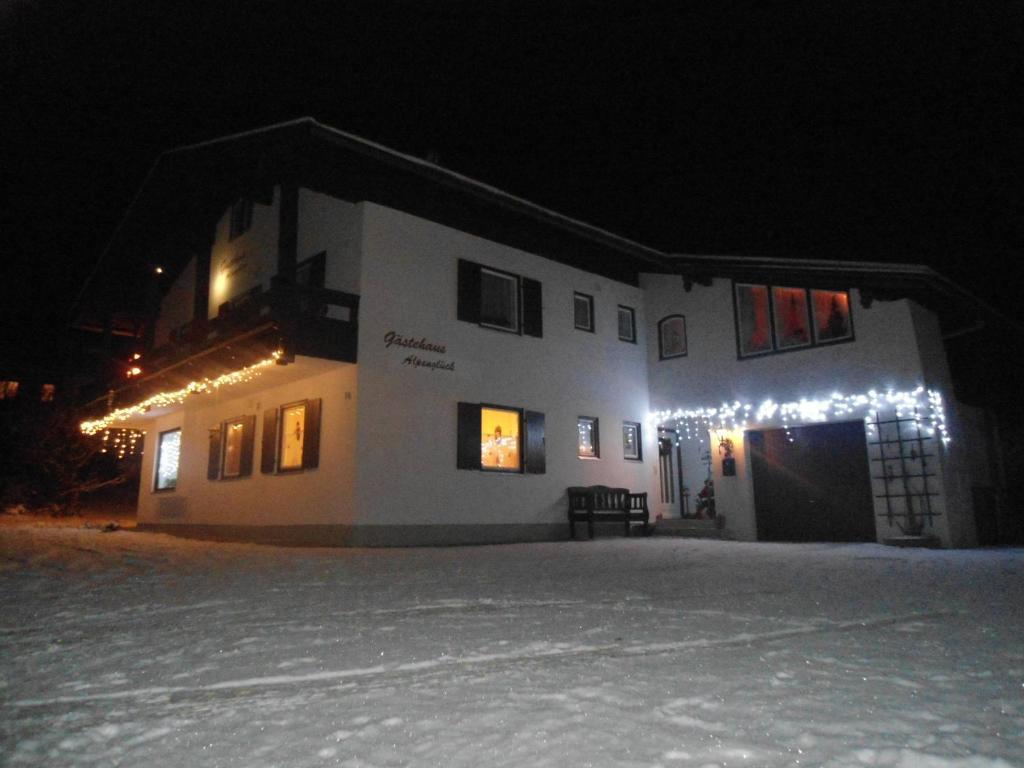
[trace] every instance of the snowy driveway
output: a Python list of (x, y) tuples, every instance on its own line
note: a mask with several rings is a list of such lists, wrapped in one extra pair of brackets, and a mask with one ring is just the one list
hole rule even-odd
[(111, 534), (72, 528), (2, 527), (0, 536), (0, 765), (243, 766), (905, 766), (983, 768), (1024, 764), (1024, 550), (942, 552), (897, 550), (874, 545), (769, 545), (660, 538), (442, 549), (366, 550), (292, 549), (194, 542), (124, 531)]

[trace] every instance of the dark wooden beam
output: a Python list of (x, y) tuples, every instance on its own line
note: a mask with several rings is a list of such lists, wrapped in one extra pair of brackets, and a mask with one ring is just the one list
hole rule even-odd
[(713, 278), (709, 275), (701, 275), (685, 274), (683, 277), (683, 284), (685, 292), (690, 292), (695, 284), (710, 288), (713, 282)]

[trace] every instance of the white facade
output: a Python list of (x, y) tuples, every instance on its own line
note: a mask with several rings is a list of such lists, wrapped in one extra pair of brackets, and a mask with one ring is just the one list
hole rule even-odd
[[(685, 292), (679, 279), (647, 274), (641, 280), (652, 319), (678, 313), (687, 317), (688, 355), (660, 361), (655, 333), (649, 335), (650, 401), (655, 411), (683, 408), (716, 407), (723, 403), (797, 402), (803, 398), (828, 398), (834, 391), (849, 395), (871, 391), (910, 391), (920, 386), (945, 394), (947, 417), (955, 426), (952, 442), (944, 447), (937, 436), (928, 441), (935, 458), (926, 469), (936, 474), (929, 487), (937, 494), (928, 500), (936, 514), (929, 532), (947, 546), (969, 546), (975, 543), (969, 486), (982, 468), (971, 470), (969, 452), (982, 456), (980, 431), (956, 414), (973, 410), (952, 401), (952, 387), (936, 316), (908, 300), (873, 302), (869, 308), (861, 305), (859, 290), (850, 289), (853, 341), (740, 359), (737, 352), (732, 280), (715, 279), (710, 287), (696, 286)], [(778, 414), (766, 420), (749, 419), (746, 429), (704, 431), (694, 440), (682, 440), (683, 474), (691, 488), (698, 488), (708, 469), (702, 458), (710, 454), (717, 506), (725, 519), (726, 532), (735, 539), (756, 540), (756, 511), (747, 429), (777, 429), (784, 425)], [(885, 520), (884, 488), (875, 465), (871, 468), (878, 540), (900, 536), (904, 531)], [(736, 476), (724, 477), (716, 441), (727, 436), (735, 445)], [(841, 420), (864, 421), (863, 412), (855, 412)], [(882, 409), (881, 419), (894, 418), (894, 409)], [(879, 456), (877, 447), (869, 446), (869, 461)], [(875, 443), (878, 437), (867, 434), (867, 442)]]
[[(145, 427), (151, 448), (144, 453), (138, 513), (138, 522), (168, 525), (255, 526), (350, 525), (355, 521), (356, 413), (356, 369), (353, 365), (300, 357), (295, 365), (270, 369), (258, 379), (214, 394), (198, 396), (181, 407), (152, 419)], [(319, 469), (298, 473), (263, 474), (256, 467), (250, 476), (212, 481), (207, 478), (209, 429), (216, 429), (223, 421), (246, 415), (262, 414), (265, 409), (323, 394)], [(155, 465), (159, 434), (180, 428), (182, 437), (177, 486), (173, 491), (155, 491)]]
[[(934, 461), (935, 521), (929, 531), (948, 546), (973, 544), (968, 439), (961, 435), (936, 317), (911, 301), (877, 301), (863, 308), (857, 289), (849, 291), (854, 341), (739, 360), (732, 280), (720, 279), (685, 290), (679, 275), (642, 274), (638, 286), (620, 282), (375, 203), (344, 201), (300, 188), (296, 262), (325, 253), (324, 287), (359, 295), (358, 362), (345, 363), (298, 355), (290, 365), (272, 366), (252, 380), (151, 412), (137, 424), (148, 431), (138, 522), (213, 536), (354, 544), (451, 543), (566, 538), (566, 487), (599, 484), (648, 492), (653, 516), (679, 516), (682, 504), (662, 500), (657, 431), (651, 411), (773, 399), (777, 402), (871, 390), (933, 388), (945, 394), (954, 442)], [(496, 472), (456, 468), (458, 403), (490, 404), (544, 414), (544, 473)], [(225, 302), (253, 290), (267, 290), (276, 271), (280, 188), (269, 206), (254, 205), (251, 230), (229, 240), (227, 211), (217, 226), (210, 259), (209, 317)], [(457, 318), (459, 259), (541, 283), (543, 335), (539, 337), (489, 328)], [(321, 404), (318, 466), (296, 472), (260, 472), (264, 412), (292, 402), (317, 399)], [(727, 538), (756, 539), (756, 508), (746, 433), (730, 434), (735, 447), (736, 475), (723, 477), (720, 453), (710, 450), (717, 507)], [(255, 417), (254, 467), (247, 477), (208, 479), (209, 432), (238, 417)], [(193, 260), (164, 297), (156, 333), (158, 346), (191, 317), (196, 265)], [(180, 427), (182, 443), (177, 485), (173, 490), (154, 490), (157, 436)], [(712, 447), (706, 431), (681, 444), (682, 479), (695, 495), (708, 469), (701, 457)], [(657, 321), (671, 314), (686, 317), (687, 355), (659, 360)], [(600, 428), (600, 458), (577, 456), (577, 418), (597, 418)], [(593, 298), (594, 332), (574, 328), (573, 297), (576, 292)], [(641, 423), (642, 461), (623, 457), (623, 423)], [(620, 306), (635, 311), (636, 342), (619, 340), (617, 321)], [(879, 516), (877, 539), (900, 533)], [(778, 428), (780, 422), (767, 419), (748, 428)]]
[[(638, 345), (617, 340), (616, 307), (620, 304), (636, 307), (641, 318), (641, 290), (373, 204), (364, 204), (359, 363), (360, 390), (358, 495), (361, 521), (374, 525), (529, 526), (548, 536), (565, 531), (566, 486), (597, 484), (646, 489), (651, 465), (623, 459), (620, 433), (622, 421), (642, 422), (649, 409), (643, 335)], [(455, 430), (457, 402), (491, 403), (546, 414), (546, 472), (542, 474), (504, 474), (457, 470)], [(540, 281), (543, 293), (543, 338), (536, 338), (482, 327), (456, 320), (457, 263), (462, 258)], [(605, 436), (600, 459), (579, 459), (575, 448), (578, 416), (598, 417)], [(595, 333), (574, 329), (572, 311), (574, 290), (595, 296)], [(444, 355), (385, 345), (385, 336), (391, 332), (445, 346)], [(424, 360), (454, 362), (454, 370), (430, 369), (406, 363), (412, 353)]]

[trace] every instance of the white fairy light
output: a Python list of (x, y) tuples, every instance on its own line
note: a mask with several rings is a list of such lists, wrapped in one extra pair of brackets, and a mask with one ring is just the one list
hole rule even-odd
[(758, 405), (736, 401), (711, 407), (665, 409), (648, 414), (648, 421), (657, 426), (675, 426), (679, 435), (684, 432), (687, 439), (700, 438), (702, 431), (713, 430), (739, 431), (746, 428), (751, 421), (755, 424), (763, 424), (779, 421), (792, 441), (791, 427), (796, 424), (822, 423), (834, 419), (863, 418), (869, 433), (877, 432), (875, 423), (881, 410), (893, 410), (900, 419), (905, 412), (913, 413), (916, 422), (923, 427), (927, 421), (929, 434), (938, 436), (943, 444), (949, 444), (952, 439), (947, 425), (944, 400), (940, 392), (919, 386), (914, 389), (900, 391), (889, 389), (883, 392), (874, 389), (849, 395), (836, 391), (823, 398), (804, 398), (794, 401), (780, 403), (768, 397)]
[(282, 353), (275, 351), (271, 356), (254, 364), (212, 379), (206, 378), (191, 382), (183, 388), (175, 391), (158, 393), (138, 403), (112, 411), (100, 419), (85, 421), (80, 424), (80, 431), (87, 435), (93, 435), (108, 428), (113, 423), (126, 420), (157, 408), (180, 404), (190, 395), (202, 393), (212, 393), (223, 387), (235, 385), (249, 381), (261, 374), (266, 367), (276, 363)]

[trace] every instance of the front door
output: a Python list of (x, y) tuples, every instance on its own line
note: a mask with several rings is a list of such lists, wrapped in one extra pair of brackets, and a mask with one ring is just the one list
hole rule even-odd
[(681, 451), (677, 444), (678, 436), (675, 430), (663, 428), (659, 428), (658, 435), (659, 470), (660, 484), (660, 502), (668, 508), (669, 517), (680, 517), (683, 497), (683, 489), (681, 463)]
[(863, 422), (858, 421), (795, 427), (784, 430), (749, 431), (749, 438), (758, 539), (764, 541), (876, 541), (876, 535), (866, 439)]

